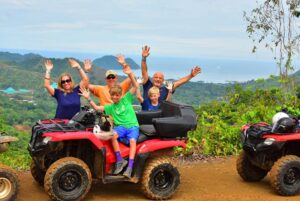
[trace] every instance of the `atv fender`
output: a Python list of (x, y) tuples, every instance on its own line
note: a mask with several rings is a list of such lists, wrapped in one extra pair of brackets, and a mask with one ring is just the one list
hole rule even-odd
[(11, 142), (18, 141), (18, 138), (9, 136), (0, 136), (0, 144), (3, 143), (7, 143)]
[(79, 140), (86, 139), (90, 141), (99, 149), (100, 149), (104, 146), (101, 140), (97, 139), (97, 138), (92, 132), (86, 131), (78, 131), (76, 132), (47, 132), (43, 134), (43, 137), (47, 137), (51, 138), (50, 140), (54, 142), (60, 141), (73, 140)]
[(8, 148), (8, 144), (11, 142), (18, 141), (18, 138), (9, 136), (0, 136), (0, 153), (5, 152)]
[(180, 147), (185, 148), (187, 147), (185, 142), (181, 140), (168, 140), (152, 139), (154, 140), (149, 140), (142, 143), (138, 145), (137, 149), (137, 153), (146, 153), (153, 152), (157, 150), (160, 150), (175, 147), (179, 146)]
[(273, 138), (276, 139), (274, 140), (278, 142), (282, 141), (282, 142), (286, 141), (299, 140), (300, 138), (300, 134), (288, 134), (284, 133), (286, 134), (268, 134), (263, 136), (263, 138)]

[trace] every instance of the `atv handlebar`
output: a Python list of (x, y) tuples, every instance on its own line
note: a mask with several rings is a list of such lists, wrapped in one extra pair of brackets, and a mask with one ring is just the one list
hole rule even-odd
[(96, 115), (100, 117), (104, 117), (108, 118), (109, 116), (110, 115), (106, 115), (102, 112), (98, 111), (96, 111)]

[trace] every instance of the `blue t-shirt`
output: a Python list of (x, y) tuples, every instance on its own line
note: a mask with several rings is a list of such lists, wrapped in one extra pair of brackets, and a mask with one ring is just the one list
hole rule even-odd
[[(150, 100), (148, 96), (148, 92), (151, 87), (153, 87), (153, 84), (149, 78), (148, 81), (144, 84), (143, 85), (143, 96), (144, 102), (147, 101), (149, 101), (151, 105), (151, 101)], [(160, 103), (164, 100), (166, 100), (168, 93), (168, 89), (164, 86), (163, 86), (159, 88), (160, 92), (159, 103)], [(148, 110), (145, 105), (141, 104), (142, 106), (142, 110)]]
[(155, 106), (153, 105), (152, 104), (149, 98), (147, 99), (146, 99), (141, 103), (142, 109), (142, 110), (149, 111), (154, 110), (158, 110), (160, 107), (160, 103), (157, 103), (159, 104)]
[(65, 93), (59, 89), (55, 89), (54, 96), (53, 96), (57, 101), (57, 105), (55, 118), (62, 119), (71, 119), (76, 113), (80, 111), (80, 95), (77, 93), (80, 93), (80, 87), (78, 86), (76, 87), (75, 87), (71, 93)]

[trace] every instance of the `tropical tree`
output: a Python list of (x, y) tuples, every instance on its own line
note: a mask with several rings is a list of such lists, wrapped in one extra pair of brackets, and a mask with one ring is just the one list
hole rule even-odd
[(252, 52), (256, 52), (257, 46), (260, 43), (273, 52), (275, 60), (279, 69), (280, 75), (280, 79), (283, 89), (286, 91), (293, 88), (293, 82), (290, 82), (289, 73), (295, 69), (291, 61), (296, 54), (299, 54), (299, 41), (300, 35), (299, 33), (300, 29), (298, 16), (299, 14), (300, 0), (264, 0), (263, 3), (257, 2), (257, 8), (255, 8), (249, 13), (244, 12), (244, 18), (247, 22), (247, 31), (254, 44)]

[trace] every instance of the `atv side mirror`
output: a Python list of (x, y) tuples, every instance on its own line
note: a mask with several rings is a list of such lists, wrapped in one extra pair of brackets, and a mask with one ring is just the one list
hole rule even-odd
[(103, 112), (99, 111), (96, 111), (96, 115), (99, 116), (103, 116)]

